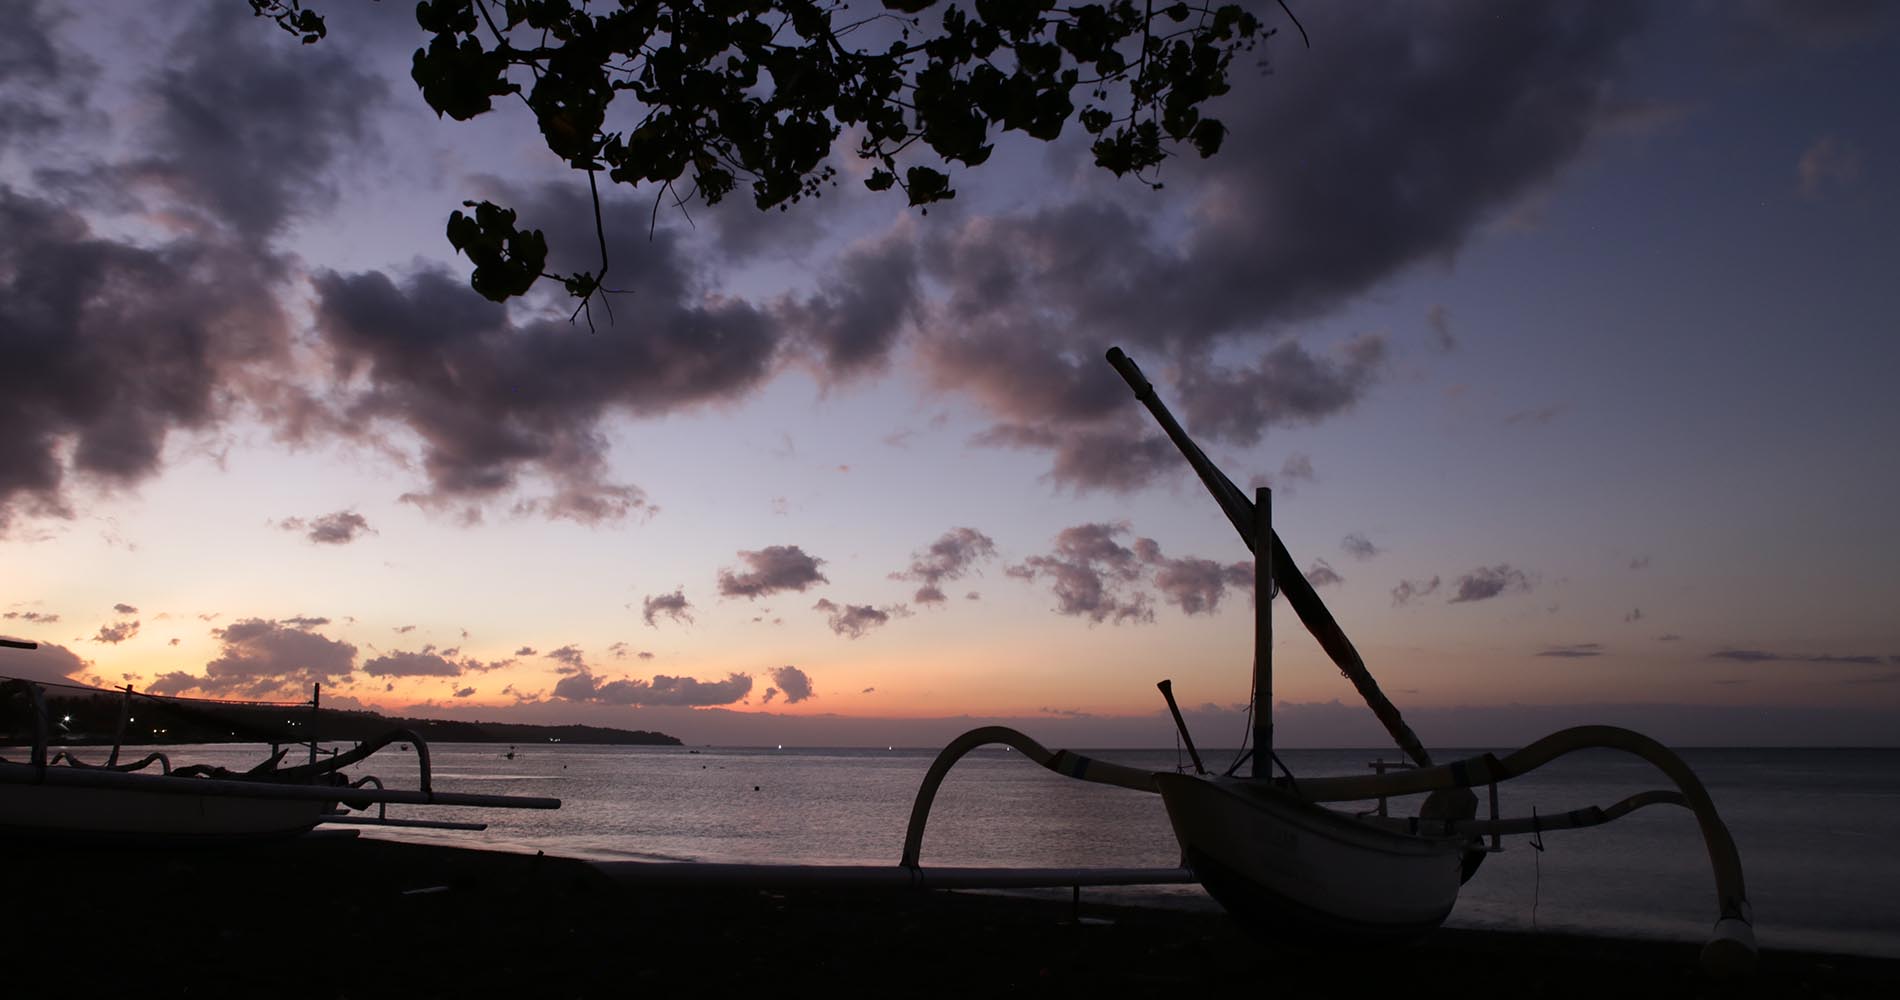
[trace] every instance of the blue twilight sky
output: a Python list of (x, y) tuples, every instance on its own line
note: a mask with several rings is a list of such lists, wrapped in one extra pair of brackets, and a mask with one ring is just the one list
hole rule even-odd
[[(1574, 721), (1625, 723), (1683, 743), (1892, 743), (1900, 729), (1899, 412), (1900, 218), (1900, 11), (1867, 3), (1297, 5), (1313, 48), (1284, 21), (1216, 107), (1232, 134), (1215, 159), (1174, 158), (1159, 190), (1094, 169), (1080, 134), (1045, 145), (1011, 134), (927, 216), (865, 189), (848, 134), (838, 141), (839, 186), (789, 212), (757, 213), (745, 201), (654, 210), (653, 191), (615, 191), (609, 202), (614, 317), (590, 333), (553, 292), (501, 309), (474, 296), (442, 225), (464, 199), (495, 198), (549, 233), (557, 271), (593, 264), (586, 181), (550, 156), (522, 108), (459, 125), (430, 113), (406, 74), (420, 36), (408, 4), (322, 3), (331, 37), (303, 47), (235, 0), (155, 5), (22, 4), (0, 50), (0, 633), (40, 641), (39, 652), (0, 651), (0, 672), (215, 696), (284, 697), (322, 681), (328, 701), (424, 714), (661, 728), (694, 743), (931, 743), (979, 721), (1009, 719), (1053, 743), (1166, 745), (1173, 735), (1152, 683), (1171, 676), (1204, 743), (1239, 736), (1251, 648), (1250, 563), (1219, 513), (1100, 356), (1117, 343), (1144, 365), (1175, 412), (1236, 481), (1271, 483), (1281, 536), (1428, 744), (1512, 743)], [(1379, 743), (1369, 716), (1285, 608), (1275, 608), (1280, 738), (1295, 746)]]

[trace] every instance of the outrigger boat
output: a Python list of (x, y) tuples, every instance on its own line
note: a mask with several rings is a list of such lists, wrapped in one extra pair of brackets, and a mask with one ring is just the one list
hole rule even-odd
[[(427, 743), (416, 734), (399, 728), (345, 750), (323, 750), (313, 733), (293, 744), (308, 749), (308, 762), (284, 766), (290, 747), (274, 745), (264, 762), (241, 772), (201, 764), (174, 768), (165, 752), (152, 752), (135, 761), (120, 763), (133, 711), (182, 713), (207, 720), (222, 706), (140, 694), (13, 679), (0, 679), (0, 707), (25, 702), (30, 716), (31, 741), (9, 740), (30, 750), (26, 761), (0, 759), (0, 837), (69, 843), (178, 847), (221, 845), (293, 837), (323, 824), (375, 825), (480, 831), (486, 824), (388, 817), (389, 804), (502, 808), (555, 809), (562, 803), (555, 798), (445, 792), (434, 790)], [(116, 731), (104, 763), (86, 763), (75, 745), (54, 748), (55, 732), (74, 717), (64, 712), (56, 723), (49, 708), (48, 688), (57, 704), (95, 705), (107, 698), (118, 702)], [(375, 776), (350, 777), (343, 772), (397, 741), (413, 746), (420, 773), (416, 789), (388, 788)], [(35, 643), (0, 639), (7, 647), (32, 649)], [(253, 728), (227, 718), (216, 720), (219, 727)], [(314, 719), (321, 690), (315, 689), (309, 708)], [(263, 738), (276, 744), (276, 733)]]
[[(1145, 771), (1046, 748), (1019, 731), (1004, 727), (979, 727), (953, 741), (934, 759), (914, 803), (900, 866), (921, 873), (921, 841), (935, 792), (955, 761), (980, 746), (1001, 743), (1066, 776), (1161, 794), (1188, 870), (1235, 918), (1274, 931), (1344, 942), (1403, 942), (1439, 927), (1451, 911), (1461, 888), (1503, 835), (1595, 826), (1657, 803), (1683, 806), (1694, 812), (1710, 858), (1717, 890), (1717, 918), (1701, 960), (1712, 974), (1733, 974), (1752, 968), (1756, 952), (1740, 862), (1732, 839), (1701, 782), (1678, 756), (1647, 736), (1616, 727), (1588, 726), (1562, 730), (1502, 758), (1491, 754), (1441, 764), (1435, 761), (1376, 683), (1352, 644), (1272, 530), (1270, 490), (1258, 488), (1251, 501), (1204, 454), (1171, 415), (1135, 362), (1116, 347), (1106, 356), (1185, 457), (1255, 557), (1255, 639), (1251, 743), (1224, 774), (1207, 773), (1165, 680), (1159, 686), (1194, 765), (1194, 774)], [(1372, 710), (1410, 761), (1391, 773), (1341, 777), (1273, 777), (1272, 668), (1272, 601), (1281, 596)], [(1625, 751), (1652, 763), (1675, 788), (1643, 792), (1607, 806), (1525, 818), (1499, 817), (1497, 786), (1565, 755), (1594, 747)], [(1388, 798), (1425, 793), (1416, 817), (1388, 816)], [(1346, 813), (1327, 804), (1378, 800), (1377, 810)], [(1489, 814), (1480, 819), (1475, 788), (1489, 789)]]

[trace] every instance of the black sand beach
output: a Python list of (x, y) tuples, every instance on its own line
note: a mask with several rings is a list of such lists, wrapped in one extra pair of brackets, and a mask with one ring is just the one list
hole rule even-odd
[(571, 860), (320, 836), (264, 847), (183, 853), (7, 846), (8, 982), (77, 997), (576, 997), (789, 995), (966, 996), (1461, 996), (1890, 997), (1900, 990), (1900, 961), (1767, 952), (1755, 977), (1740, 983), (1714, 983), (1699, 973), (1696, 945), (1446, 930), (1418, 946), (1374, 955), (1330, 955), (1263, 944), (1218, 915), (1105, 907), (1083, 900), (1079, 925), (1069, 902), (971, 893), (767, 892), (625, 889)]

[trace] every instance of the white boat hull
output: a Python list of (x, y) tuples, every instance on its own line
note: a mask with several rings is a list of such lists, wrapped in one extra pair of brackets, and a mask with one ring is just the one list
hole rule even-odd
[[(0, 784), (0, 836), (77, 843), (114, 843), (146, 845), (211, 845), (291, 837), (314, 828), (331, 805), (315, 800), (247, 798), (121, 788), (100, 788), (23, 784)], [(157, 781), (188, 781), (192, 779), (153, 778)]]
[(1409, 939), (1439, 927), (1453, 907), (1460, 887), (1463, 843), (1408, 835), (1375, 827), (1288, 795), (1263, 783), (1160, 773), (1155, 777), (1186, 859), (1209, 893), (1237, 918), (1279, 930), (1318, 935), (1348, 934), (1357, 939)]

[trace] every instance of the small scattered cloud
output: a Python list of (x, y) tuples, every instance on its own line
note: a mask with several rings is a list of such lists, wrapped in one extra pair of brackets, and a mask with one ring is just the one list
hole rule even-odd
[(548, 652), (545, 658), (554, 660), (565, 665), (570, 671), (584, 671), (587, 666), (582, 653), (576, 645), (570, 644)]
[(1635, 623), (1643, 620), (1645, 616), (1640, 608), (1633, 609), (1622, 618), (1625, 623)]
[(1153, 583), (1164, 599), (1189, 615), (1215, 612), (1229, 587), (1248, 588), (1253, 584), (1254, 566), (1250, 561), (1222, 564), (1200, 557), (1169, 558), (1163, 555), (1159, 546), (1152, 538), (1138, 538), (1133, 549), (1142, 563), (1154, 568)]
[(1506, 416), (1502, 421), (1506, 426), (1523, 425), (1547, 425), (1565, 409), (1562, 405), (1552, 405), (1543, 407), (1527, 409), (1514, 412)]
[(1291, 484), (1298, 481), (1312, 482), (1316, 480), (1316, 473), (1310, 457), (1303, 453), (1293, 453), (1283, 462), (1280, 472), (1281, 489), (1290, 488)]
[(1632, 558), (1628, 564), (1628, 568), (1633, 571), (1643, 570), (1648, 568), (1651, 563), (1651, 557), (1646, 554), (1638, 557)]
[(867, 632), (886, 624), (895, 617), (904, 617), (910, 614), (908, 606), (900, 604), (880, 608), (867, 605), (840, 604), (821, 598), (812, 608), (828, 615), (828, 625), (834, 633), (852, 639), (862, 638)]
[(1874, 655), (1846, 655), (1778, 652), (1753, 649), (1729, 648), (1712, 653), (1709, 658), (1747, 663), (1787, 662), (1792, 663), (1864, 665), (1880, 665), (1887, 661), (1885, 657)]
[(676, 622), (693, 623), (693, 618), (690, 613), (691, 603), (685, 598), (681, 587), (672, 592), (648, 596), (643, 599), (642, 618), (649, 627), (657, 627), (656, 619), (663, 616)]
[(1849, 678), (1843, 679), (1841, 683), (1851, 685), (1900, 684), (1900, 672), (1889, 673)]
[(1, 616), (9, 620), (18, 620), (33, 624), (53, 624), (60, 621), (60, 615), (53, 613), (47, 613), (32, 611), (21, 612), (15, 611), (10, 611)]
[(393, 626), (392, 629), (396, 634), (408, 634), (414, 631), (418, 626), (412, 625)]
[(1348, 555), (1357, 560), (1368, 560), (1380, 554), (1383, 550), (1379, 548), (1363, 533), (1354, 532), (1346, 535), (1341, 539), (1340, 546)]
[(642, 651), (637, 654), (637, 658), (643, 660), (652, 660), (656, 655), (650, 651)]
[(1059, 614), (1088, 618), (1093, 623), (1153, 622), (1154, 614), (1147, 593), (1130, 590), (1142, 576), (1142, 562), (1135, 550), (1121, 545), (1114, 539), (1130, 530), (1126, 524), (1092, 523), (1072, 526), (1058, 533), (1054, 550), (1049, 554), (1028, 557), (1022, 564), (1006, 568), (1007, 575), (1028, 581), (1047, 579), (1058, 602), (1056, 610)]
[(1467, 603), (1491, 599), (1507, 592), (1520, 592), (1529, 591), (1533, 585), (1529, 577), (1522, 571), (1507, 564), (1500, 564), (1492, 567), (1481, 567), (1458, 579), (1455, 585), (1456, 591), (1447, 603)]
[(1307, 580), (1314, 587), (1343, 584), (1344, 578), (1329, 565), (1325, 560), (1316, 558), (1306, 573)]
[(1442, 353), (1450, 353), (1456, 349), (1457, 341), (1451, 328), (1449, 308), (1441, 304), (1434, 304), (1427, 312), (1427, 321), (1431, 334), (1431, 344)]
[(803, 591), (816, 584), (830, 582), (819, 569), (825, 560), (811, 556), (795, 545), (778, 545), (755, 551), (741, 551), (737, 553), (749, 569), (741, 573), (729, 568), (720, 570), (718, 576), (718, 589), (721, 596), (752, 599), (783, 591)]
[(996, 551), (992, 538), (973, 528), (957, 526), (947, 531), (927, 548), (914, 554), (907, 570), (891, 574), (891, 579), (915, 581), (920, 585), (913, 598), (918, 604), (940, 604), (948, 600), (940, 585), (946, 581), (959, 579), (974, 571), (977, 563), (995, 557)]
[(1859, 182), (1863, 169), (1862, 154), (1857, 146), (1834, 135), (1826, 135), (1815, 141), (1801, 155), (1796, 165), (1799, 192), (1804, 198), (1815, 199), (1852, 188)]
[(1682, 636), (1675, 633), (1666, 633), (1656, 637), (1656, 641), (1669, 642), (1680, 641)]
[(114, 605), (113, 610), (120, 615), (135, 615), (139, 613), (139, 608), (126, 603), (119, 603)]
[(1055, 708), (1044, 706), (1037, 709), (1040, 714), (1050, 716), (1079, 720), (1088, 720), (1098, 718), (1094, 714), (1078, 709)]
[(518, 648), (514, 653), (515, 656), (520, 657), (534, 656), (538, 655), (537, 650), (531, 646), (524, 645)]
[(870, 687), (866, 687), (861, 690), (860, 694), (868, 694), (875, 693), (876, 689), (873, 685)]
[(463, 666), (437, 652), (433, 646), (425, 646), (422, 650), (413, 652), (396, 651), (367, 660), (362, 665), (362, 672), (374, 677), (427, 676), (454, 677), (463, 674)]
[(616, 641), (607, 648), (609, 652), (615, 659), (625, 659), (630, 650), (629, 644), (623, 641)]
[(280, 624), (296, 628), (305, 629), (320, 627), (328, 624), (332, 621), (327, 617), (295, 616), (279, 620)]
[(92, 641), (104, 644), (118, 644), (130, 639), (138, 633), (141, 623), (135, 619), (101, 626)]
[(1585, 658), (1601, 656), (1605, 652), (1604, 647), (1599, 643), (1592, 642), (1557, 646), (1550, 646), (1534, 655), (1541, 657), (1564, 658)]
[(458, 689), (453, 693), (453, 697), (459, 699), (464, 699), (473, 696), (476, 692), (476, 688), (469, 686)]
[(352, 510), (342, 510), (306, 519), (299, 517), (289, 517), (278, 523), (281, 530), (303, 533), (307, 540), (316, 544), (339, 545), (347, 544), (366, 534), (375, 533), (364, 516)]
[(1428, 581), (1415, 581), (1403, 580), (1391, 590), (1392, 605), (1396, 607), (1404, 606), (1438, 591), (1441, 583), (1440, 577), (1435, 575)]
[(811, 680), (805, 672), (794, 666), (788, 665), (771, 668), (768, 672), (777, 688), (784, 696), (787, 704), (795, 704), (816, 696)]

